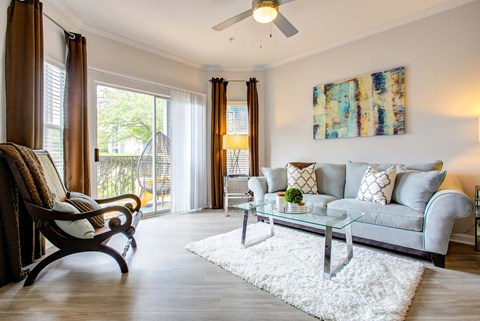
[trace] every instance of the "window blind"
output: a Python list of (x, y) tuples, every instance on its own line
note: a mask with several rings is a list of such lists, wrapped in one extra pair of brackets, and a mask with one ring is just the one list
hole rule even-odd
[[(248, 113), (246, 105), (235, 105), (227, 105), (227, 135), (248, 135)], [(239, 162), (240, 174), (249, 175), (249, 150), (240, 150), (239, 157)], [(233, 150), (227, 150), (227, 172), (231, 172), (230, 166), (231, 166), (234, 156)]]
[(63, 179), (64, 166), (63, 155), (63, 114), (64, 110), (63, 106), (64, 102), (65, 74), (65, 70), (45, 62), (44, 67), (44, 136), (43, 143), (44, 149), (50, 153), (62, 179)]

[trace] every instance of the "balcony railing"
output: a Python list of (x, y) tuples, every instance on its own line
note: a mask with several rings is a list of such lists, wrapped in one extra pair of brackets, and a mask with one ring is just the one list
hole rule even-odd
[(137, 181), (137, 164), (140, 156), (101, 156), (100, 159), (97, 171), (97, 180), (98, 198), (106, 198), (128, 193), (139, 194), (141, 191)]

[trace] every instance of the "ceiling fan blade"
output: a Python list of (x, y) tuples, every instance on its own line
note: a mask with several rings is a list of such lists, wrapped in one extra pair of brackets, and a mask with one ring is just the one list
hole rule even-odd
[(217, 31), (221, 31), (245, 19), (253, 15), (253, 11), (254, 10), (250, 9), (248, 10), (222, 22), (216, 26), (212, 27), (212, 29)]
[(298, 33), (298, 31), (279, 11), (278, 14), (276, 18), (273, 22), (287, 38), (288, 38)]
[(279, 0), (279, 5), (283, 5), (287, 3), (295, 1), (296, 0)]

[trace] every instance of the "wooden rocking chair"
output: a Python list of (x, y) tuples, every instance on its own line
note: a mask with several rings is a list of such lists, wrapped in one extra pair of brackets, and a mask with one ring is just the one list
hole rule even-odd
[[(34, 282), (38, 274), (49, 264), (61, 258), (72, 254), (90, 251), (102, 252), (114, 258), (118, 264), (122, 273), (128, 273), (128, 267), (124, 257), (130, 246), (137, 247), (134, 237), (135, 230), (142, 216), (140, 199), (136, 195), (128, 194), (106, 199), (94, 200), (99, 204), (105, 204), (128, 199), (136, 202), (135, 207), (128, 203), (123, 206), (117, 205), (105, 207), (94, 211), (74, 214), (59, 212), (33, 204), (24, 181), (16, 164), (9, 156), (0, 152), (0, 156), (5, 157), (18, 187), (26, 210), (33, 220), (40, 231), (52, 244), (56, 246), (59, 250), (42, 259), (30, 272), (23, 286), (29, 286)], [(79, 239), (62, 231), (54, 221), (59, 220), (73, 221), (101, 215), (113, 212), (120, 214), (105, 221), (105, 227), (95, 229), (95, 236), (90, 239)], [(56, 195), (57, 201), (63, 201), (68, 198), (68, 194), (49, 153), (45, 151), (34, 151), (39, 159), (46, 177), (48, 186)], [(124, 234), (128, 240), (122, 255), (114, 249), (106, 245), (112, 236), (120, 233)]]

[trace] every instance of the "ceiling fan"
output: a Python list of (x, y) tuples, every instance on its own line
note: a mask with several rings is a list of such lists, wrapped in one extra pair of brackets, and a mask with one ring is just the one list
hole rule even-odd
[(217, 31), (221, 31), (251, 16), (253, 16), (256, 21), (262, 23), (268, 23), (273, 22), (287, 38), (295, 35), (298, 31), (279, 11), (279, 6), (296, 0), (252, 0), (252, 8), (220, 23), (212, 28)]

